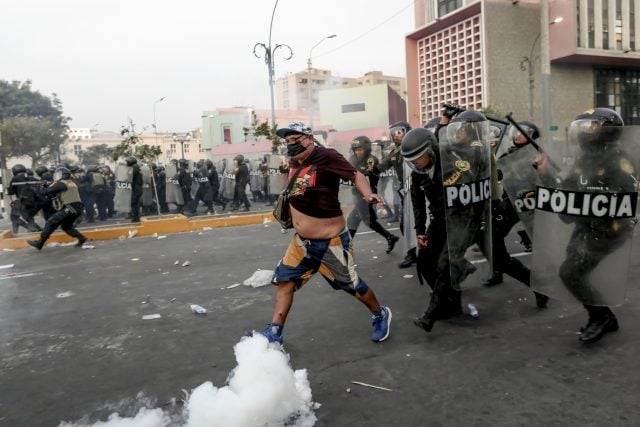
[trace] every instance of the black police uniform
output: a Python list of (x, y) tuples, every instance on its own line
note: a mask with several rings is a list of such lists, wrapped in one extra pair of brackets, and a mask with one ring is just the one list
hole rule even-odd
[(250, 177), (248, 168), (244, 161), (241, 161), (235, 173), (234, 201), (233, 202), (235, 209), (239, 208), (241, 204), (244, 204), (244, 210), (247, 211), (249, 210), (251, 206), (246, 193), (246, 187), (249, 182)]
[(40, 239), (36, 241), (28, 240), (27, 243), (39, 250), (43, 247), (45, 243), (53, 232), (59, 227), (70, 236), (78, 239), (76, 246), (80, 246), (88, 239), (74, 228), (74, 223), (78, 217), (82, 214), (83, 206), (77, 185), (75, 182), (68, 178), (56, 182), (46, 188), (42, 189), (41, 194), (48, 197), (57, 196), (53, 206), (57, 205), (58, 211), (51, 216), (47, 221), (43, 230), (40, 235)]
[(141, 203), (143, 192), (143, 179), (140, 166), (136, 163), (131, 166), (133, 171), (132, 175), (131, 190), (131, 212), (130, 214), (132, 222), (140, 222), (140, 213)]

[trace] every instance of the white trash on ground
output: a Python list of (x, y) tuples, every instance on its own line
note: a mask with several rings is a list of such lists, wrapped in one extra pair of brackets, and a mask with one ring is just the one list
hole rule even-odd
[(149, 315), (143, 315), (142, 318), (144, 320), (150, 320), (162, 318), (160, 314), (151, 314)]
[(254, 288), (265, 286), (271, 284), (272, 276), (273, 278), (274, 271), (270, 270), (258, 270), (253, 273), (251, 277), (243, 281), (244, 286), (250, 286)]

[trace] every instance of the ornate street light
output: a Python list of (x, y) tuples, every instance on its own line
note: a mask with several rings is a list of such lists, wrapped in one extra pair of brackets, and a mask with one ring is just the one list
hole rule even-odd
[(274, 87), (274, 76), (275, 72), (274, 63), (274, 57), (275, 53), (279, 48), (283, 47), (289, 50), (289, 55), (283, 59), (288, 60), (292, 58), (293, 54), (291, 47), (285, 44), (276, 44), (272, 49), (271, 37), (274, 15), (279, 0), (276, 0), (273, 10), (270, 24), (268, 45), (261, 43), (255, 43), (253, 51), (254, 55), (258, 58), (261, 56), (256, 52), (259, 46), (264, 50), (264, 59), (268, 69), (268, 74), (270, 91), (271, 105), (271, 113), (272, 119), (271, 128), (275, 127), (275, 115), (274, 92), (273, 85)]
[(172, 139), (177, 142), (181, 144), (181, 152), (182, 154), (181, 159), (184, 159), (184, 144), (185, 142), (189, 142), (191, 139), (191, 135), (190, 133), (184, 134), (179, 135), (175, 133), (172, 134)]

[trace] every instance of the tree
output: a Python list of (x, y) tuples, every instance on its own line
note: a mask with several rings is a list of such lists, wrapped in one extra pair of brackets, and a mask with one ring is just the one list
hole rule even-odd
[(107, 159), (111, 158), (113, 153), (114, 149), (109, 147), (105, 144), (98, 144), (81, 151), (79, 156), (81, 164), (88, 165), (95, 165), (104, 163)]
[(259, 124), (255, 123), (252, 126), (252, 132), (255, 137), (263, 136), (264, 137), (272, 142), (272, 153), (278, 153), (279, 148), (282, 144), (281, 140), (276, 134), (277, 124), (270, 128), (268, 121), (265, 121)]
[(55, 93), (49, 98), (36, 91), (32, 91), (30, 80), (24, 82), (16, 81), (8, 82), (0, 79), (0, 131), (2, 135), (2, 146), (0, 150), (2, 157), (2, 163), (0, 167), (6, 168), (6, 158), (13, 156), (30, 156), (33, 164), (45, 161), (53, 161), (60, 156), (60, 148), (64, 141), (68, 128), (67, 124), (70, 118), (63, 115), (62, 104)]
[(142, 144), (142, 139), (135, 130), (135, 124), (130, 118), (128, 127), (123, 126), (121, 132), (124, 139), (120, 144), (113, 149), (112, 158), (115, 161), (123, 157), (133, 156), (142, 162), (147, 163), (151, 162), (157, 159), (162, 152), (161, 148), (158, 146), (151, 146), (147, 144)]

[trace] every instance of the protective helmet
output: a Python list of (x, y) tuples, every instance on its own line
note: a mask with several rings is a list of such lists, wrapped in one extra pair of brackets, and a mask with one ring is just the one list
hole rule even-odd
[(439, 126), (440, 122), (440, 117), (433, 117), (435, 118), (431, 118), (424, 127), (425, 128), (431, 131), (435, 134), (435, 131), (438, 126)]
[(49, 168), (43, 165), (39, 165), (41, 166), (36, 167), (35, 172), (41, 179), (44, 173), (45, 174), (49, 172)]
[(240, 154), (239, 154), (234, 157), (234, 161), (236, 161), (239, 163), (237, 164), (242, 164), (244, 161), (244, 156)]
[(356, 149), (360, 148), (364, 149), (365, 153), (365, 155), (369, 155), (370, 154), (372, 149), (372, 145), (371, 141), (368, 137), (364, 136), (357, 136), (351, 143), (351, 149), (354, 154)]
[(405, 121), (398, 121), (389, 126), (391, 139), (396, 145), (400, 145), (401, 139), (404, 135), (412, 129), (409, 123)]
[(56, 169), (53, 176), (54, 181), (58, 181), (62, 179), (69, 179), (71, 176), (71, 171), (67, 168), (63, 166), (57, 168)]
[(132, 166), (138, 163), (137, 159), (134, 156), (128, 156), (125, 160), (127, 166)]
[(26, 173), (28, 177), (33, 177), (34, 175), (34, 171), (32, 169), (28, 169), (27, 168)]
[(15, 164), (11, 169), (12, 173), (14, 176), (20, 173), (25, 173), (27, 170), (25, 166), (21, 164)]
[(570, 137), (577, 137), (578, 142), (583, 143), (603, 143), (615, 141), (619, 139), (624, 123), (620, 115), (614, 110), (600, 107), (588, 110), (577, 116), (570, 126), (569, 133)]
[(450, 122), (447, 127), (447, 138), (451, 143), (466, 144), (470, 144), (476, 141), (486, 141), (488, 134), (488, 122), (485, 116), (477, 111), (467, 110), (460, 113), (454, 118)]
[[(65, 167), (66, 169), (70, 171), (70, 173), (76, 173), (80, 171), (80, 167), (76, 166), (78, 165), (74, 165), (67, 168)], [(56, 171), (58, 170), (57, 168)]]
[(206, 160), (204, 163), (207, 169), (211, 169), (214, 168), (214, 165), (212, 161), (210, 160)]
[(437, 140), (433, 132), (424, 128), (417, 128), (408, 132), (403, 139), (401, 145), (401, 153), (405, 161), (411, 168), (413, 170), (419, 173), (427, 173), (427, 171), (416, 168), (413, 161), (419, 159), (423, 154), (427, 154), (435, 162), (436, 156), (435, 152), (438, 144)]

